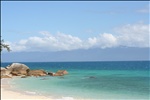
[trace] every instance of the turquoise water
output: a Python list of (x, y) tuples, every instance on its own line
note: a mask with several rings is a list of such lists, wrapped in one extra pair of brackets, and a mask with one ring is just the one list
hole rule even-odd
[[(150, 81), (149, 71), (150, 65), (149, 67), (150, 62), (148, 61), (133, 61), (127, 62), (128, 61), (124, 62), (45, 62), (41, 63), (37, 62), (33, 63), (24, 63), (32, 69), (43, 69), (47, 71), (51, 71), (55, 72), (60, 69), (66, 69), (69, 73), (70, 74), (60, 77), (50, 77), (52, 76), (38, 77), (36, 78), (34, 77), (14, 79), (12, 81), (13, 84), (18, 84), (14, 88), (21, 91), (25, 91), (29, 93), (34, 93), (38, 94), (43, 95), (57, 99), (64, 97), (71, 97), (75, 99), (80, 99), (80, 98), (84, 99), (97, 100), (103, 99), (112, 100), (110, 99), (119, 100), (127, 100), (125, 99), (132, 100), (149, 100), (150, 91), (149, 89), (150, 85), (149, 81)], [(2, 67), (7, 65), (11, 63), (2, 63)]]

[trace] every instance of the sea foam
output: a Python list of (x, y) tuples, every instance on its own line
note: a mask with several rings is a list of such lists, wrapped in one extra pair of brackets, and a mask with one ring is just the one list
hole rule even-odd
[(35, 95), (36, 93), (37, 92), (25, 91), (26, 94)]
[(72, 97), (63, 97), (60, 99), (54, 99), (57, 100), (76, 100)]

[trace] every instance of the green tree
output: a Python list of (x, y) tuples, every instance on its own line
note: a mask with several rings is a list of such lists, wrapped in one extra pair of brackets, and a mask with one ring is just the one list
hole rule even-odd
[(3, 39), (2, 38), (0, 45), (0, 51), (2, 52), (3, 49), (7, 49), (8, 52), (12, 51), (11, 50), (8, 44), (5, 44)]

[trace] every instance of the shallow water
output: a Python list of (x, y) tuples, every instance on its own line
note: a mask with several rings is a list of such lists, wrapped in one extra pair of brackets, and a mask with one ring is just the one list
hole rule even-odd
[[(44, 95), (52, 97), (56, 99), (58, 99), (64, 97), (78, 98), (94, 100), (105, 99), (111, 100), (112, 99), (117, 100), (121, 99), (121, 100), (125, 99), (136, 100), (149, 100), (150, 91), (149, 90), (150, 85), (149, 80), (150, 82), (149, 71), (149, 64), (150, 62), (146, 61), (137, 61), (133, 62), (64, 62), (34, 63), (24, 63), (32, 69), (44, 69), (48, 71), (54, 71), (54, 72), (60, 69), (66, 69), (69, 73), (70, 74), (60, 77), (53, 77), (49, 76), (41, 77), (34, 78), (36, 77), (23, 78), (19, 79), (17, 78), (12, 80), (13, 85), (14, 84), (18, 84), (14, 88), (18, 90), (25, 91), (28, 93), (35, 93)], [(3, 63), (3, 65), (7, 65), (9, 63)]]

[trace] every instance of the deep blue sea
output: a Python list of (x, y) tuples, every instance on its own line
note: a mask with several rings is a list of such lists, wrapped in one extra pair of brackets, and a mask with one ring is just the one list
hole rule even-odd
[[(66, 70), (70, 73), (68, 75), (57, 77), (48, 76), (42, 77), (38, 77), (20, 78), (12, 79), (11, 83), (14, 89), (28, 93), (35, 94), (44, 95), (51, 98), (60, 99), (64, 97), (70, 97), (74, 99), (97, 100), (102, 100), (100, 99), (109, 100), (150, 100), (150, 74), (149, 76), (150, 68), (150, 61), (107, 61), (103, 62), (23, 62), (23, 64), (25, 64), (31, 69), (43, 69), (47, 71), (48, 72), (55, 72), (58, 70)], [(1, 63), (1, 66), (5, 67), (6, 66), (12, 64), (10, 63)], [(16, 84), (18, 85), (13, 85)]]

